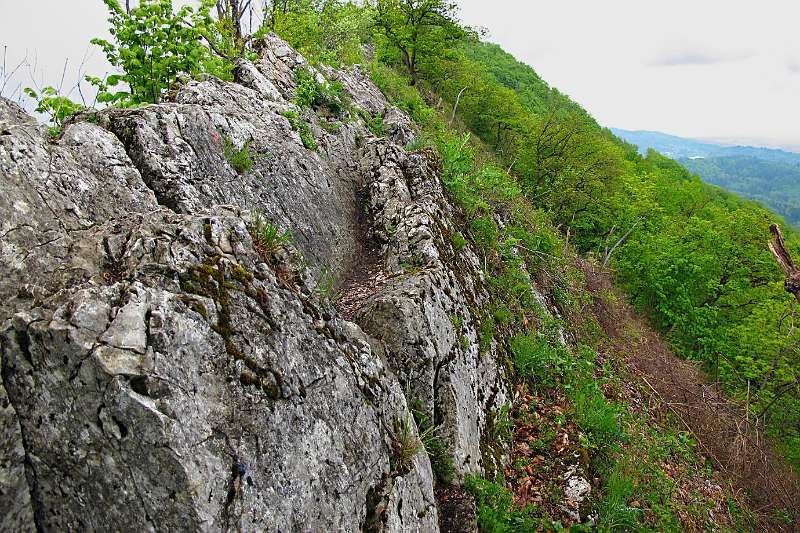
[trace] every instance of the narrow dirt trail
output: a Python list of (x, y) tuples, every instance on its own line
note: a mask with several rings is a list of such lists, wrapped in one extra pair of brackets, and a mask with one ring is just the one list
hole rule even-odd
[(336, 302), (336, 309), (348, 320), (353, 320), (357, 312), (364, 304), (368, 298), (379, 292), (381, 288), (390, 277), (384, 266), (380, 253), (380, 247), (373, 239), (362, 240), (362, 249), (352, 268), (337, 291), (338, 295)]
[[(763, 516), (760, 526), (766, 530), (785, 531), (800, 531), (800, 479), (783, 461), (764, 437), (763, 429), (749, 417), (743, 407), (730, 400), (713, 384), (699, 367), (673, 354), (668, 345), (644, 320), (637, 316), (619, 293), (614, 290), (607, 274), (598, 272), (589, 264), (582, 262), (579, 266), (585, 273), (587, 287), (593, 295), (593, 313), (610, 339), (610, 349), (623, 356), (628, 370), (644, 383), (656, 398), (662, 409), (671, 412), (693, 433), (700, 451), (714, 463), (717, 470), (733, 482), (734, 488), (746, 491), (752, 509)], [(769, 519), (768, 514), (779, 509), (786, 509), (793, 518), (792, 525)], [(617, 294), (616, 302), (608, 302), (607, 294)]]
[[(356, 229), (359, 235), (358, 241), (359, 245), (358, 253), (349, 272), (344, 276), (342, 282), (337, 284), (336, 291), (335, 307), (344, 318), (352, 321), (358, 311), (370, 297), (377, 294), (391, 276), (385, 267), (385, 263), (380, 244), (373, 235), (371, 229), (372, 220), (360, 209)], [(366, 201), (362, 193), (359, 204), (365, 205)]]

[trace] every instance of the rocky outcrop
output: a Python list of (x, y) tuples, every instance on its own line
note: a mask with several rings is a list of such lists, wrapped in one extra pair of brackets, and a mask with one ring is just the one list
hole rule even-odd
[(382, 262), (391, 274), (381, 288), (367, 298), (355, 315), (357, 323), (382, 342), (391, 366), (416, 399), (422, 402), (448, 443), (458, 475), (482, 473), (483, 461), (495, 461), (495, 453), (482, 454), (481, 437), (489, 417), (498, 412), (508, 400), (502, 366), (498, 362), (495, 343), (490, 334), (482, 338), (483, 307), (488, 298), (478, 257), (469, 247), (454, 245), (454, 214), (446, 199), (429, 157), (424, 153), (408, 154), (398, 147), (377, 141), (366, 144), (363, 163), (368, 173), (369, 207), (374, 221), (372, 237), (382, 244)]
[[(375, 138), (354, 111), (339, 117), (321, 116), (293, 105), (294, 70), (308, 63), (283, 42), (271, 35), (264, 41), (261, 61), (239, 63), (236, 84), (210, 78), (186, 84), (165, 104), (82, 115), (56, 143), (14, 104), (0, 99), (0, 283), (2, 338), (0, 505), (3, 530), (103, 530), (113, 523), (126, 530), (437, 531), (432, 468), (418, 438), (406, 395), (413, 394), (440, 427), (460, 476), (480, 471), (497, 457), (483, 446), (493, 418), (508, 397), (492, 337), (480, 337), (485, 292), (477, 258), (470, 248), (454, 246), (452, 213), (439, 184), (435, 157), (402, 149), (414, 135), (408, 116), (391, 107), (361, 69), (313, 71), (320, 81), (339, 79), (355, 106), (385, 118), (389, 138)], [(252, 236), (254, 210), (291, 234), (292, 245), (269, 247)], [(287, 115), (290, 110), (303, 117), (319, 149), (309, 151)], [(231, 150), (246, 150), (253, 163), (245, 168), (231, 164)], [(346, 292), (337, 312), (327, 281)]]

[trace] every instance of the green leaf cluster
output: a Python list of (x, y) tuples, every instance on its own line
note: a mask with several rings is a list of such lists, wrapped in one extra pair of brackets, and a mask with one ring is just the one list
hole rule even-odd
[(99, 88), (98, 102), (128, 106), (149, 103), (159, 103), (165, 91), (178, 81), (180, 76), (194, 77), (202, 73), (212, 73), (228, 79), (232, 70), (232, 63), (215, 56), (203, 42), (204, 38), (214, 35), (218, 28), (209, 11), (216, 3), (211, 0), (203, 0), (197, 11), (191, 6), (185, 6), (174, 12), (171, 0), (143, 0), (128, 12), (122, 8), (116, 0), (103, 0), (109, 12), (109, 23), (114, 42), (98, 38), (92, 39), (92, 43), (101, 47), (108, 61), (120, 71), (103, 79), (91, 76), (86, 79)]
[(29, 87), (24, 89), (25, 94), (36, 100), (36, 112), (48, 115), (50, 124), (49, 132), (51, 136), (56, 137), (60, 135), (65, 120), (71, 116), (83, 110), (84, 106), (72, 101), (68, 98), (58, 94), (58, 92), (53, 86), (47, 86), (38, 93)]

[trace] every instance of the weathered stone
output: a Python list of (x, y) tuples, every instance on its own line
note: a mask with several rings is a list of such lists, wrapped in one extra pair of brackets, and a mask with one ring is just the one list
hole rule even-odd
[[(358, 108), (383, 117), (388, 138), (379, 139), (355, 116), (323, 117), (294, 106), (295, 69), (310, 68), (306, 60), (274, 35), (261, 42), (262, 59), (237, 64), (237, 84), (210, 78), (189, 82), (162, 104), (81, 115), (57, 141), (13, 104), (0, 98), (0, 296), (7, 304), (1, 309), (0, 461), (0, 530), (104, 530), (112, 523), (125, 530), (247, 531), (437, 531), (432, 468), (416, 434), (405, 391), (420, 399), (449, 447), (459, 475), (481, 472), (495, 456), (487, 457), (480, 443), (509, 397), (494, 340), (478, 338), (487, 300), (478, 259), (469, 246), (457, 252), (450, 242), (453, 215), (430, 157), (401, 149), (415, 134), (409, 117), (389, 104), (363, 70), (310, 69), (321, 83), (338, 78)], [(365, 301), (352, 301), (356, 323), (346, 321), (330, 304), (332, 292), (370, 267), (383, 276)], [(266, 253), (247, 231), (255, 209), (291, 234), (292, 246)], [(410, 424), (416, 448), (408, 468), (399, 468), (393, 447), (400, 422)], [(302, 110), (320, 148), (308, 151), (283, 113)], [(231, 150), (249, 149), (253, 168), (234, 169), (228, 160)]]
[(502, 368), (498, 363), (494, 341), (486, 341), (486, 350), (481, 354), (479, 334), (482, 308), (488, 297), (484, 288), (478, 258), (469, 247), (457, 252), (447, 236), (454, 233), (451, 209), (425, 155), (421, 153), (408, 154), (397, 147), (376, 141), (367, 145), (362, 163), (366, 175), (373, 177), (369, 187), (375, 238), (384, 243), (383, 250), (387, 269), (399, 274), (368, 300), (356, 317), (356, 321), (368, 332), (384, 344), (390, 365), (427, 409), (432, 420), (441, 425), (440, 433), (449, 445), (458, 475), (482, 473), (485, 461), (493, 461), (493, 457), (483, 457), (480, 438), (486, 429), (488, 413), (497, 412), (510, 400)]

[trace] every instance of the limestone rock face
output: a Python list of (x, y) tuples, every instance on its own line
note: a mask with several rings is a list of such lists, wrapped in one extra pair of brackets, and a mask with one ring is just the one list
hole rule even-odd
[[(452, 245), (452, 211), (441, 189), (435, 157), (402, 149), (415, 135), (410, 119), (388, 103), (361, 68), (311, 70), (322, 84), (337, 78), (363, 112), (384, 117), (388, 138), (375, 138), (354, 110), (338, 118), (294, 106), (295, 69), (309, 67), (303, 57), (274, 35), (263, 41), (261, 61), (238, 63), (236, 84), (210, 78), (185, 84), (168, 102), (134, 109), (104, 111), (76, 118), (56, 141), (13, 103), (0, 99), (0, 266), (0, 363), (0, 531), (86, 531), (113, 528), (134, 531), (438, 531), (432, 467), (419, 440), (406, 395), (413, 394), (440, 428), (460, 475), (481, 471), (497, 458), (480, 445), (508, 394), (494, 341), (480, 334), (486, 295), (476, 254)], [(291, 235), (291, 244), (270, 247), (253, 238), (254, 210)], [(305, 121), (319, 149), (309, 150), (286, 115), (291, 110)], [(253, 163), (237, 169), (230, 161), (237, 151), (246, 151)]]
[(483, 307), (487, 299), (478, 257), (469, 247), (457, 248), (452, 241), (457, 231), (453, 224), (452, 212), (435, 172), (436, 161), (424, 153), (407, 153), (398, 147), (375, 141), (367, 144), (362, 162), (370, 170), (368, 180), (370, 209), (374, 220), (373, 238), (382, 243), (383, 261), (393, 276), (369, 297), (356, 314), (356, 320), (365, 330), (383, 343), (391, 366), (440, 427), (440, 433), (448, 443), (458, 475), (482, 473), (486, 462), (494, 462), (493, 454), (482, 455), (481, 437), (489, 418), (496, 416), (509, 399), (503, 367), (499, 364), (495, 343), (490, 336), (482, 337)]

